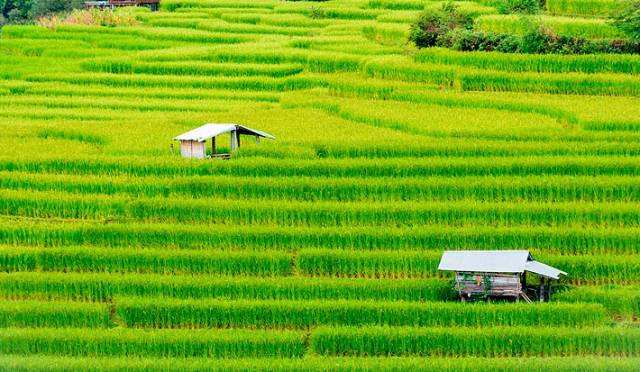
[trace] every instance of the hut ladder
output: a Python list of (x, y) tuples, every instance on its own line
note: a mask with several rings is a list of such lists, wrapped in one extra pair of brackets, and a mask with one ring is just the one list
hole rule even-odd
[(521, 291), (520, 294), (521, 296), (526, 302), (531, 303), (532, 303), (531, 299), (526, 295), (526, 293)]

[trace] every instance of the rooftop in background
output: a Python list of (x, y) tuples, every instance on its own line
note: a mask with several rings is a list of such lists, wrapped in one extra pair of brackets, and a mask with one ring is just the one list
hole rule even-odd
[(182, 134), (174, 138), (174, 140), (183, 141), (195, 141), (202, 142), (222, 134), (237, 131), (238, 134), (256, 136), (271, 139), (275, 139), (275, 136), (263, 131), (253, 129), (242, 125), (230, 123), (209, 123)]
[(494, 251), (445, 251), (441, 259), (438, 269), (444, 271), (470, 272), (489, 273), (516, 273), (531, 272), (549, 278), (558, 280), (560, 275), (567, 275), (567, 273), (547, 265), (534, 260), (528, 250), (496, 250)]

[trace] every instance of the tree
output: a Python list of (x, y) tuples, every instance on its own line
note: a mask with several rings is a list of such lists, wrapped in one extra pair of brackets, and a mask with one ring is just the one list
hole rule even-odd
[(51, 13), (57, 13), (72, 10), (74, 5), (72, 1), (66, 0), (33, 0), (32, 12), (34, 17), (38, 18)]
[(0, 8), (5, 19), (10, 22), (23, 22), (32, 18), (32, 14), (33, 0), (0, 0)]

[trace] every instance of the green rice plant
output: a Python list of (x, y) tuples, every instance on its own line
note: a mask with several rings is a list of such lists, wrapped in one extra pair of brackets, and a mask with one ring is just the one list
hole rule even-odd
[[(415, 156), (427, 157), (436, 156), (467, 157), (472, 158), (504, 156), (541, 156), (546, 155), (575, 156), (600, 154), (605, 155), (640, 154), (640, 146), (632, 145), (621, 146), (613, 142), (609, 143), (576, 143), (564, 141), (525, 141), (515, 144), (499, 140), (482, 139), (472, 142), (467, 139), (452, 139), (448, 138), (436, 143), (422, 143), (408, 144), (404, 147), (398, 147), (397, 143), (390, 141), (383, 145), (373, 148), (365, 144), (357, 144), (349, 145), (342, 143), (335, 143), (317, 146), (315, 152), (324, 158), (409, 158)], [(363, 116), (344, 110), (336, 112), (328, 110), (331, 114), (350, 121), (371, 125), (380, 128), (386, 128), (419, 134), (425, 134), (430, 131), (415, 127), (411, 124), (407, 124), (393, 120), (387, 120)], [(640, 126), (639, 122), (600, 122), (582, 123), (583, 129), (605, 131), (634, 131)], [(473, 128), (473, 132), (480, 128)], [(490, 136), (487, 130), (485, 135)]]
[(116, 313), (127, 327), (178, 328), (183, 327), (236, 328), (307, 328), (323, 325), (358, 325), (468, 326), (487, 327), (507, 325), (572, 326), (577, 327), (603, 325), (606, 321), (606, 312), (601, 305), (569, 304), (483, 304), (471, 305), (459, 303), (412, 303), (369, 301), (328, 301), (323, 300), (303, 301), (270, 301), (186, 300), (173, 300), (153, 298), (116, 298)]
[[(204, 31), (212, 33), (222, 33), (241, 36), (243, 41), (247, 41), (261, 35), (288, 36), (306, 36), (312, 34), (314, 28), (308, 26), (306, 27), (301, 26), (293, 27), (283, 27), (275, 25), (255, 24), (248, 22), (233, 23), (225, 20), (214, 20), (209, 18), (201, 20), (185, 19), (163, 19), (152, 19), (146, 22), (149, 26), (157, 27), (183, 29), (191, 29)], [(242, 16), (246, 18), (256, 20), (258, 16), (250, 14)], [(223, 19), (228, 15), (223, 13), (218, 16)]]
[(637, 283), (640, 278), (640, 263), (634, 256), (616, 255), (615, 256), (590, 254), (583, 256), (543, 256), (538, 259), (555, 267), (562, 267), (564, 271), (571, 273), (570, 280), (578, 285), (585, 283)]
[(479, 369), (505, 372), (514, 370), (531, 372), (543, 370), (551, 365), (557, 371), (593, 370), (613, 372), (635, 372), (640, 359), (632, 357), (623, 358), (617, 357), (586, 356), (560, 357), (508, 357), (490, 358), (468, 357), (443, 358), (433, 357), (424, 358), (412, 357), (396, 357), (392, 358), (378, 357), (328, 357), (308, 356), (293, 359), (269, 358), (220, 359), (216, 360), (205, 358), (187, 358), (115, 357), (74, 357), (35, 355), (24, 356), (16, 355), (2, 355), (0, 359), (0, 368), (9, 371), (51, 371), (53, 365), (55, 370), (76, 370), (83, 369), (117, 371), (145, 371), (152, 370), (175, 371), (244, 371), (248, 370), (261, 371), (324, 371), (336, 369), (355, 371), (396, 371), (401, 370), (424, 371), (458, 371), (471, 372)]
[(399, 10), (401, 11), (396, 11), (385, 13), (383, 13), (376, 18), (376, 21), (382, 23), (393, 23), (410, 24), (416, 20), (420, 12), (415, 10)]
[(166, 52), (150, 53), (149, 58), (153, 60), (165, 62), (170, 61), (189, 59), (194, 61), (201, 60), (212, 62), (225, 63), (279, 64), (290, 63), (303, 64), (308, 71), (322, 72), (357, 71), (360, 65), (362, 59), (361, 57), (339, 52), (308, 51), (304, 52), (294, 48), (275, 48), (267, 49), (258, 46), (253, 49), (239, 51), (226, 48), (217, 50), (204, 50), (200, 49), (190, 53), (186, 53), (182, 51), (177, 53), (172, 51)]
[[(16, 97), (11, 97), (0, 104), (12, 107), (38, 105), (44, 109), (72, 108), (81, 115), (81, 111), (99, 112), (99, 110), (109, 110), (116, 111), (116, 114), (128, 114), (128, 116), (137, 113), (147, 113), (156, 111), (161, 112), (217, 112), (220, 110), (215, 107), (213, 101), (209, 101), (209, 106), (204, 107), (201, 103), (182, 100), (175, 100), (171, 103), (161, 99), (141, 99), (135, 103), (127, 99), (115, 98), (104, 98), (98, 102), (93, 98), (85, 97), (79, 97), (72, 99), (65, 97), (34, 97), (27, 95), (21, 95)], [(110, 115), (111, 118), (117, 118), (117, 115)], [(104, 143), (98, 145), (104, 145)]]
[(425, 5), (424, 1), (416, 0), (370, 0), (367, 4), (367, 8), (380, 9), (403, 10), (420, 10), (424, 9)]
[(437, 266), (441, 256), (440, 252), (402, 252), (396, 251), (370, 252), (346, 251), (340, 250), (336, 251), (326, 250), (308, 249), (299, 251), (296, 257), (296, 268), (298, 272), (304, 275), (321, 276), (372, 277), (376, 278), (383, 277), (395, 278), (400, 277), (430, 277), (438, 274)]
[(301, 27), (308, 28), (325, 27), (330, 25), (332, 21), (325, 19), (317, 19), (311, 18), (302, 14), (280, 13), (276, 13), (272, 14), (265, 14), (260, 16), (260, 21), (262, 24), (285, 27), (289, 29), (293, 27)]
[(602, 305), (615, 317), (620, 318), (634, 320), (640, 316), (640, 288), (637, 286), (621, 286), (612, 285), (599, 287), (585, 286), (577, 287), (554, 295), (552, 300), (562, 302), (584, 302), (597, 303)]
[(589, 328), (585, 329), (565, 328), (503, 327), (486, 329), (472, 328), (395, 328), (391, 327), (327, 328), (322, 327), (313, 331), (310, 340), (310, 348), (315, 354), (330, 356), (400, 356), (409, 355), (432, 356), (474, 356), (485, 357), (585, 355), (614, 356), (636, 356), (640, 349), (640, 333), (638, 329), (630, 328)]
[(66, 131), (49, 129), (45, 129), (38, 132), (38, 137), (45, 139), (52, 138), (59, 138), (68, 140), (84, 142), (93, 144), (98, 145), (104, 145), (106, 142), (104, 138), (95, 135), (87, 134), (77, 131)]
[(401, 280), (379, 279), (357, 279), (285, 277), (263, 278), (190, 275), (124, 274), (89, 273), (46, 273), (28, 272), (0, 273), (0, 294), (5, 297), (20, 298), (32, 296), (95, 301), (111, 301), (114, 297), (131, 296), (170, 297), (187, 299), (192, 298), (269, 299), (308, 300), (318, 299), (333, 300), (341, 299), (358, 300), (374, 300), (435, 301), (449, 298), (452, 294), (451, 285), (448, 281), (433, 279), (413, 279)]
[(493, 202), (464, 199), (459, 201), (428, 201), (424, 200), (402, 201), (395, 200), (371, 201), (365, 205), (358, 201), (302, 201), (258, 199), (243, 200), (200, 197), (196, 199), (177, 196), (145, 198), (141, 196), (103, 195), (35, 191), (36, 187), (31, 187), (32, 192), (27, 194), (20, 190), (0, 189), (0, 214), (37, 218), (94, 219), (122, 222), (132, 221), (157, 222), (216, 223), (243, 225), (335, 226), (414, 226), (427, 223), (454, 226), (477, 224), (500, 226), (528, 225), (533, 226), (640, 226), (640, 214), (635, 203), (628, 201), (623, 203), (545, 202)]
[[(169, 99), (174, 100), (183, 100), (187, 99), (202, 100), (223, 100), (227, 101), (242, 100), (258, 102), (269, 102), (274, 103), (279, 101), (279, 94), (257, 92), (253, 93), (218, 90), (214, 90), (204, 91), (196, 89), (168, 89), (160, 88), (158, 89), (147, 89), (145, 92), (145, 99), (156, 98), (164, 98), (166, 103)], [(56, 96), (95, 97), (107, 98), (111, 97), (128, 98), (139, 97), (139, 91), (135, 88), (128, 89), (124, 88), (108, 88), (96, 86), (78, 86), (58, 84), (51, 84), (32, 84), (25, 88), (25, 93), (30, 93), (36, 95), (45, 95), (51, 97)]]
[(640, 128), (640, 122), (625, 122), (609, 121), (604, 122), (588, 122), (583, 124), (583, 128), (586, 130), (599, 131), (604, 131), (608, 132), (613, 131), (626, 131), (637, 132)]
[[(157, 27), (153, 28), (140, 26), (132, 27), (115, 27), (111, 28), (103, 27), (72, 25), (58, 26), (55, 31), (37, 26), (16, 26), (3, 28), (3, 38), (6, 34), (12, 38), (20, 38), (54, 40), (62, 39), (69, 40), (78, 40), (88, 42), (98, 42), (108, 34), (113, 40), (120, 39), (128, 39), (131, 43), (127, 49), (146, 49), (150, 46), (146, 41), (169, 42), (174, 41), (215, 44), (234, 44), (252, 40), (251, 36), (232, 34), (220, 34), (199, 30), (189, 30), (171, 27)], [(134, 47), (136, 43), (140, 43), (140, 48)]]
[(412, 66), (405, 58), (395, 57), (386, 57), (367, 61), (362, 68), (364, 73), (371, 77), (387, 79), (397, 79), (407, 81), (416, 81), (442, 85), (445, 86), (453, 86), (457, 75), (456, 69), (446, 66), (442, 66), (434, 65), (426, 67), (420, 66)]
[(40, 75), (32, 75), (27, 80), (31, 82), (57, 82), (81, 85), (86, 84), (98, 84), (110, 87), (137, 87), (141, 88), (150, 87), (214, 89), (230, 89), (264, 91), (286, 91), (298, 89), (306, 89), (325, 86), (325, 82), (316, 78), (297, 76), (281, 78), (261, 77), (198, 77), (176, 76), (161, 76), (150, 74), (129, 75), (100, 73), (86, 73), (73, 76), (44, 74)]
[(284, 77), (298, 74), (302, 71), (302, 67), (298, 65), (290, 64), (266, 65), (262, 64), (257, 65), (239, 64), (219, 64), (200, 62), (175, 62), (153, 63), (142, 63), (117, 60), (97, 61), (93, 60), (83, 64), (83, 68), (89, 71), (113, 73), (165, 75), (173, 75), (188, 76), (192, 75), (201, 76), (259, 76)]
[(159, 249), (152, 249), (129, 251), (96, 248), (70, 247), (51, 249), (43, 249), (20, 247), (0, 247), (0, 270), (9, 272), (14, 271), (67, 271), (124, 273), (131, 272), (137, 273), (206, 274), (237, 275), (272, 276), (291, 275), (291, 255), (275, 252), (233, 252), (217, 251), (196, 252)]
[(575, 73), (567, 73), (560, 76), (552, 74), (537, 74), (525, 73), (519, 74), (496, 72), (461, 73), (459, 80), (460, 88), (464, 91), (493, 91), (532, 92), (556, 94), (610, 95), (635, 96), (640, 95), (640, 85), (636, 78), (622, 75), (610, 75), (600, 74), (584, 75)]
[(90, 222), (65, 223), (38, 222), (21, 219), (3, 219), (0, 225), (0, 243), (44, 247), (76, 246), (86, 245), (119, 248), (162, 246), (183, 249), (236, 249), (263, 250), (313, 248), (368, 250), (387, 249), (391, 250), (466, 249), (520, 249), (526, 247), (551, 253), (580, 254), (637, 253), (640, 239), (638, 228), (566, 227), (519, 226), (499, 227), (476, 225), (457, 227), (434, 225), (398, 228), (386, 227), (300, 227), (293, 229), (268, 226), (255, 226), (249, 231), (243, 226), (218, 226), (212, 231), (209, 226), (147, 223), (116, 223), (106, 224)]
[(161, 5), (161, 9), (169, 11), (175, 11), (182, 8), (259, 8), (272, 9), (278, 2), (271, 0), (256, 0), (246, 1), (224, 0), (165, 0)]
[(543, 156), (522, 157), (443, 158), (435, 157), (414, 159), (410, 158), (382, 159), (298, 159), (254, 158), (238, 159), (232, 163), (216, 163), (213, 168), (210, 163), (198, 162), (187, 163), (171, 157), (155, 160), (140, 158), (107, 157), (90, 159), (86, 157), (49, 157), (41, 159), (34, 159), (18, 157), (0, 157), (0, 171), (18, 171), (41, 172), (88, 175), (173, 176), (198, 176), (217, 175), (255, 177), (350, 177), (367, 178), (380, 177), (487, 176), (631, 176), (640, 175), (640, 163), (637, 159), (625, 156), (567, 156), (563, 157)]
[[(362, 252), (339, 250), (305, 249), (297, 253), (296, 260), (296, 267), (299, 273), (309, 275), (318, 276), (359, 277), (387, 277), (391, 278), (426, 277), (436, 276), (440, 274), (437, 269), (441, 254), (440, 252), (388, 251)], [(580, 256), (535, 254), (536, 258), (569, 273), (568, 277), (564, 280), (578, 284), (587, 283), (637, 283), (640, 279), (640, 263), (636, 258), (628, 256), (614, 257), (592, 254)]]
[(436, 48), (425, 48), (414, 57), (418, 62), (465, 66), (486, 69), (519, 72), (553, 72), (557, 73), (570, 72), (596, 73), (611, 72), (615, 73), (636, 74), (640, 73), (640, 58), (629, 55), (522, 55), (509, 53), (487, 52), (461, 52)]
[(624, 4), (625, 0), (548, 0), (546, 3), (546, 7), (548, 12), (553, 15), (580, 16), (600, 16), (605, 17), (610, 15), (612, 11), (616, 10)]
[(67, 328), (59, 330), (48, 328), (22, 329), (18, 328), (5, 328), (0, 335), (0, 353), (5, 354), (37, 354), (83, 356), (134, 356), (157, 357), (200, 357), (223, 358), (258, 357), (286, 357), (290, 358), (301, 357), (305, 351), (305, 335), (299, 332), (287, 331), (206, 330), (134, 330), (118, 328), (107, 330), (84, 328)]
[(501, 34), (510, 34), (523, 35), (530, 31), (533, 25), (539, 25), (556, 33), (562, 35), (594, 39), (603, 38), (622, 38), (625, 36), (619, 30), (605, 22), (605, 20), (586, 18), (541, 16), (525, 17), (518, 15), (483, 15), (474, 20), (474, 29), (485, 32)]
[(45, 301), (29, 300), (19, 301), (3, 299), (0, 303), (0, 327), (87, 327), (102, 328), (111, 326), (110, 311), (108, 305), (97, 303), (86, 303), (62, 301)]
[[(515, 200), (547, 202), (640, 202), (640, 181), (637, 177), (615, 176), (536, 176), (514, 177), (510, 176), (464, 177), (430, 177), (426, 178), (410, 177), (395, 179), (384, 177), (363, 179), (353, 178), (305, 177), (277, 178), (212, 176), (208, 177), (183, 177), (176, 179), (161, 177), (147, 177), (72, 175), (14, 172), (1, 172), (0, 185), (4, 190), (5, 198), (9, 198), (6, 190), (10, 189), (22, 194), (27, 190), (44, 192), (48, 190), (82, 194), (102, 194), (114, 197), (114, 206), (109, 213), (117, 215), (117, 194), (137, 197), (207, 198), (212, 188), (217, 189), (216, 196), (233, 201), (239, 199), (280, 201), (284, 200), (357, 202), (374, 200), (379, 202), (432, 200), (441, 201), (466, 200), (507, 202)], [(96, 208), (100, 203), (98, 196), (93, 196), (95, 207), (77, 199), (76, 207), (62, 213), (76, 213), (77, 217), (88, 217), (92, 215), (99, 218), (106, 218)], [(49, 201), (50, 205), (58, 205), (63, 208), (65, 198), (58, 201)], [(43, 203), (38, 206), (44, 209), (34, 215), (48, 215)], [(139, 217), (145, 217), (144, 212), (140, 211)]]
[(620, 74), (596, 74), (584, 75), (579, 73), (558, 75), (556, 74), (508, 73), (467, 69), (462, 71), (451, 66), (432, 64), (413, 64), (404, 58), (386, 57), (378, 62), (373, 60), (365, 64), (363, 68), (364, 72), (372, 77), (410, 81), (420, 81), (439, 85), (443, 87), (459, 87), (462, 91), (523, 92), (529, 92), (559, 94), (579, 94), (637, 96), (640, 91), (637, 79)]

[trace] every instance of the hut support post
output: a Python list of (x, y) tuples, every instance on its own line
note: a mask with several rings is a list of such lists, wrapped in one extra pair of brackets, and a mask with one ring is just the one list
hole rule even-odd
[(211, 142), (212, 156), (215, 155), (216, 155), (216, 137), (212, 137), (211, 140)]
[(231, 151), (235, 151), (238, 146), (238, 143), (237, 138), (238, 140), (237, 134), (237, 130), (236, 132), (235, 130), (230, 132), (230, 149)]
[(545, 278), (543, 277), (540, 278), (539, 293), (539, 300), (540, 302), (544, 302), (545, 296), (544, 291), (545, 293)]

